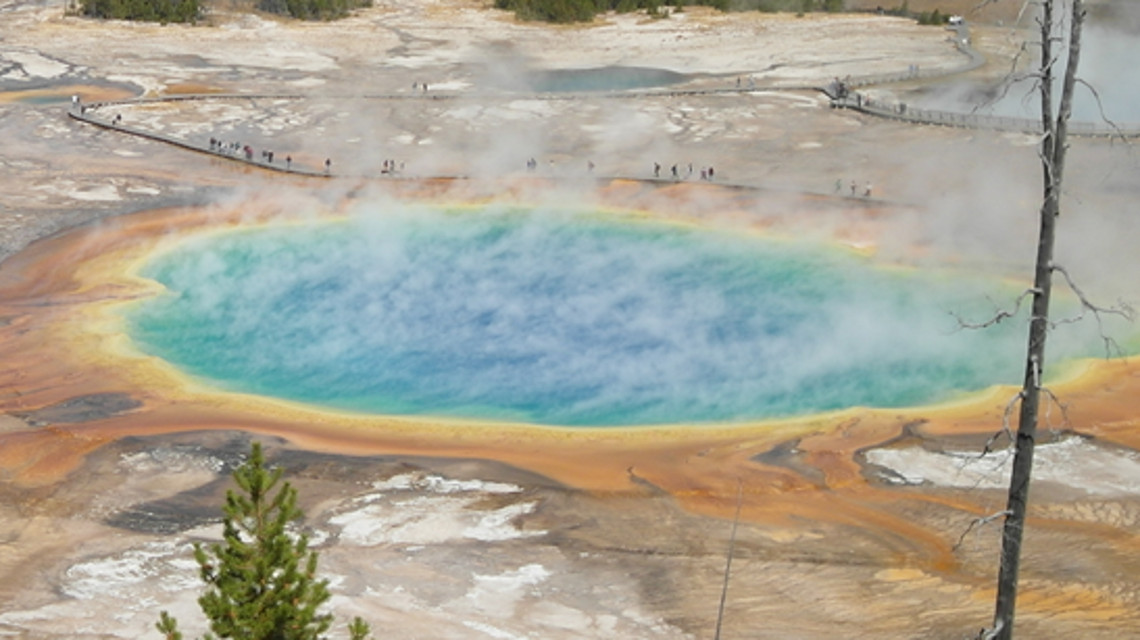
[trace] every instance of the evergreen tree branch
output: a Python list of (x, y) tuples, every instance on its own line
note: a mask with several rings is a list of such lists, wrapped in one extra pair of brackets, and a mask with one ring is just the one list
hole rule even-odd
[[(210, 632), (204, 638), (236, 638), (242, 640), (319, 640), (332, 624), (334, 615), (320, 611), (329, 598), (328, 581), (317, 577), (318, 554), (310, 549), (307, 534), (294, 532), (293, 525), (304, 517), (297, 503), (297, 492), (289, 482), (280, 483), (284, 470), (267, 468), (260, 444), (254, 442), (248, 459), (234, 471), (233, 478), (240, 491), (228, 490), (223, 510), (223, 541), (207, 546), (195, 544), (194, 555), (207, 590), (197, 601), (209, 621)], [(177, 622), (163, 611), (156, 628), (171, 640), (180, 640)], [(371, 629), (358, 617), (349, 625), (353, 640), (365, 638)]]

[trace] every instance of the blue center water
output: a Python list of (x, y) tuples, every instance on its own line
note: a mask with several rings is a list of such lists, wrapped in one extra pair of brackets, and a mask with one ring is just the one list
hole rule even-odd
[[(151, 260), (143, 274), (164, 284), (168, 292), (139, 304), (128, 313), (129, 333), (140, 348), (221, 389), (271, 396), (360, 412), (468, 417), (579, 426), (736, 421), (798, 415), (855, 406), (893, 407), (929, 403), (994, 384), (1019, 382), (1025, 327), (1016, 321), (984, 331), (957, 331), (952, 311), (983, 317), (992, 311), (984, 295), (1010, 295), (997, 283), (874, 268), (864, 259), (837, 249), (603, 215), (547, 211), (484, 209), (456, 211), (414, 210), (329, 222), (250, 229), (194, 238)], [(1070, 351), (1095, 353), (1095, 339)]]

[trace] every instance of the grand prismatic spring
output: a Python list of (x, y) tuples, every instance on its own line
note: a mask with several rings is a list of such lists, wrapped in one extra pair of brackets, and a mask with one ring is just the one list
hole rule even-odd
[[(888, 268), (839, 248), (607, 215), (528, 209), (370, 211), (364, 204), (352, 220), (251, 229), (187, 240), (150, 261), (138, 272), (165, 288), (157, 297), (135, 303), (126, 313), (128, 333), (140, 348), (219, 388), (368, 413), (480, 418), (568, 426), (610, 426), (751, 421), (804, 415), (859, 406), (886, 408), (941, 402), (1018, 377), (1024, 334), (1015, 320), (988, 331), (966, 329), (967, 318), (988, 318), (987, 298), (1017, 298), (1015, 287), (964, 276)], [(1057, 358), (1095, 357), (1104, 346), (1093, 327), (1057, 334)]]
[[(411, 638), (680, 639), (709, 637), (722, 621), (725, 638), (969, 638), (990, 620), (999, 531), (983, 520), (1003, 507), (1004, 435), (984, 457), (1020, 382), (1026, 311), (984, 329), (967, 328), (1015, 306), (1030, 272), (1040, 180), (1033, 135), (913, 125), (834, 108), (817, 88), (838, 78), (914, 72), (920, 79), (859, 89), (881, 104), (944, 102), (940, 75), (989, 88), (1018, 55), (1017, 11), (993, 2), (969, 18), (973, 46), (992, 62), (968, 74), (950, 31), (871, 13), (784, 15), (688, 8), (665, 19), (618, 13), (581, 28), (528, 24), (476, 2), (381, 1), (345, 20), (304, 25), (221, 8), (199, 27), (104, 23), (61, 14), (60, 7), (15, 0), (0, 7), (0, 346), (0, 576), (0, 635), (49, 639), (153, 638), (158, 610), (171, 610), (193, 636), (203, 632), (191, 543), (213, 540), (229, 471), (256, 437), (298, 488), (338, 619), (362, 614), (379, 633)], [(1140, 441), (1135, 327), (1109, 315), (1056, 326), (1048, 350), (1050, 402), (1038, 452), (1017, 622), (1025, 637), (1128, 638), (1140, 624)], [(1058, 258), (1094, 302), (1135, 301), (1137, 163), (1127, 144), (1074, 137)], [(254, 147), (250, 163), (208, 151), (211, 136)], [(83, 122), (66, 116), (72, 94), (96, 107)], [(1058, 319), (1076, 313), (1075, 295), (1057, 292)]]

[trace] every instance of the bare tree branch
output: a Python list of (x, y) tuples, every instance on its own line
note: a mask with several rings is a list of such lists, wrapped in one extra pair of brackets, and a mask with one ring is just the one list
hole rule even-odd
[(1038, 74), (1034, 72), (1019, 72), (1018, 67), (1023, 55), (1027, 53), (1029, 43), (1023, 40), (1020, 47), (1012, 58), (1009, 71), (998, 85), (998, 91), (993, 98), (982, 101), (970, 111), (975, 112), (980, 109), (992, 106), (1005, 98), (1013, 86), (1027, 79), (1037, 76)]
[[(1011, 417), (1017, 404), (1024, 396), (1024, 390), (1019, 390), (1019, 392), (1013, 395), (1007, 403), (1003, 411), (1001, 428), (990, 436), (984, 444), (982, 450), (975, 459), (983, 458), (998, 450), (995, 446), (999, 439), (1004, 435), (1011, 445), (1014, 441), (1014, 434), (1011, 424)], [(1056, 432), (1051, 419), (1051, 407), (1056, 406), (1061, 414), (1061, 428), (1070, 428), (1072, 423), (1068, 413), (1068, 405), (1060, 401), (1059, 397), (1048, 387), (1040, 387), (1040, 391), (1046, 394), (1050, 401), (1046, 408), (1045, 423), (1050, 426), (1050, 430)], [(1008, 447), (1004, 450), (1009, 451)]]
[[(1035, 294), (1035, 290), (1031, 288), (1023, 292), (1016, 298), (1014, 306), (1012, 310), (999, 309), (988, 319), (979, 323), (972, 323), (967, 321), (957, 313), (949, 312), (956, 320), (960, 329), (983, 329), (1000, 323), (1006, 319), (1014, 317), (1018, 314), (1025, 299)], [(992, 299), (989, 300), (993, 303)]]
[(1056, 435), (1059, 429), (1053, 428), (1051, 418), (1052, 412), (1051, 408), (1055, 406), (1060, 410), (1061, 416), (1061, 425), (1062, 429), (1070, 428), (1072, 424), (1068, 412), (1068, 405), (1060, 400), (1050, 388), (1045, 387), (1040, 390), (1047, 395), (1050, 402), (1046, 404), (1045, 424), (1049, 427), (1051, 434)]
[(1015, 24), (1020, 22), (1026, 10), (1030, 5), (1035, 3), (1031, 0), (1025, 0), (1022, 4), (1018, 12)]
[(1019, 390), (1007, 403), (1003, 413), (1001, 429), (992, 435), (987, 440), (979, 457), (983, 457), (994, 450), (993, 446), (999, 437), (1005, 435), (1012, 445), (1014, 440), (1014, 435), (1011, 426), (1011, 418), (1014, 408), (1020, 400), (1024, 398), (1025, 394), (1025, 390)]
[(975, 640), (996, 640), (999, 636), (1004, 627), (1004, 620), (999, 620), (992, 629), (982, 628), (975, 637)]
[(952, 551), (955, 552), (962, 546), (967, 535), (976, 528), (984, 526), (999, 518), (1012, 514), (1009, 510), (1003, 510), (986, 516), (977, 518), (971, 521), (967, 528), (963, 531), (956, 543), (952, 547)]
[(1095, 87), (1083, 79), (1077, 78), (1076, 82), (1087, 88), (1092, 93), (1100, 115), (1101, 120), (1110, 126), (1116, 133), (1116, 135), (1111, 136), (1110, 140), (1114, 140), (1118, 138), (1126, 144), (1128, 144), (1128, 139), (1123, 130), (1112, 120), (1105, 114), (1101, 97)]
[(1089, 298), (1076, 284), (1066, 269), (1062, 266), (1054, 263), (1050, 269), (1062, 275), (1069, 289), (1077, 296), (1080, 306), (1080, 311), (1078, 315), (1053, 322), (1052, 326), (1077, 322), (1084, 319), (1087, 313), (1091, 313), (1096, 321), (1100, 337), (1104, 344), (1107, 357), (1124, 355), (1124, 351), (1116, 341), (1105, 331), (1103, 315), (1112, 315), (1120, 317), (1129, 322), (1134, 322), (1136, 318), (1136, 310), (1126, 302), (1122, 301), (1111, 307), (1103, 307), (1092, 302)]

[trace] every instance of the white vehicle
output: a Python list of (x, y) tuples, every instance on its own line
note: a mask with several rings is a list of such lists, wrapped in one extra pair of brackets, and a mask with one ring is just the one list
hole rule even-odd
[(959, 26), (964, 24), (964, 20), (962, 16), (958, 15), (949, 16), (948, 23), (951, 26)]

